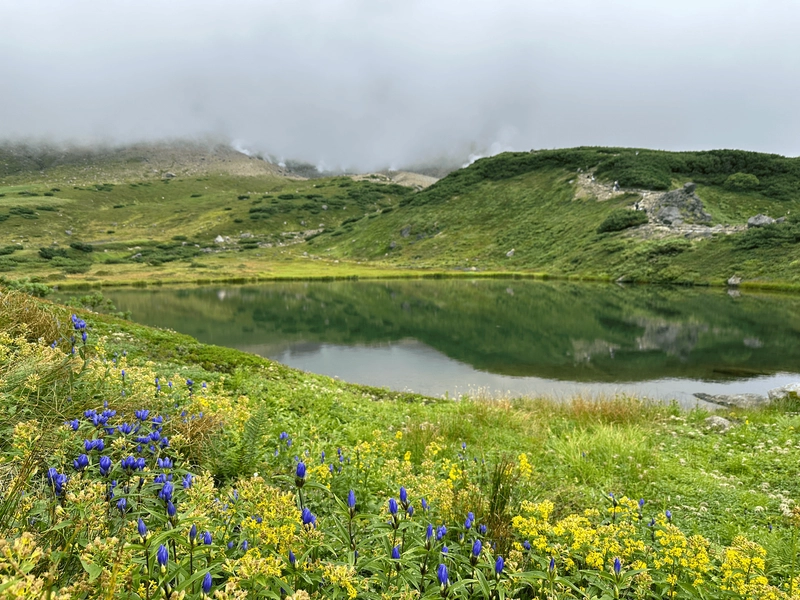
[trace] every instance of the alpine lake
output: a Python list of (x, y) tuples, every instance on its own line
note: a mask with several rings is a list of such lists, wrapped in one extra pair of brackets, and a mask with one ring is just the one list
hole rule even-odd
[(597, 398), (626, 393), (665, 401), (674, 400), (687, 407), (704, 404), (694, 394), (767, 394), (767, 390), (800, 380), (800, 296), (720, 289), (535, 281), (520, 279), (416, 279), (371, 281), (284, 282), (242, 286), (229, 285), (119, 289), (103, 292), (120, 310), (130, 311), (133, 321), (186, 333), (205, 343), (231, 347), (264, 356), (296, 368), (353, 382), (434, 396), (471, 394), (490, 397), (535, 396), (566, 398), (577, 394)]

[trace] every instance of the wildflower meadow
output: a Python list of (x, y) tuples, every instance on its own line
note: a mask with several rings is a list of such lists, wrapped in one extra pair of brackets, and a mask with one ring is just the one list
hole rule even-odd
[[(704, 413), (683, 413), (674, 407), (611, 403), (607, 406), (497, 405), (482, 400), (440, 401), (404, 396), (384, 397), (374, 390), (301, 374), (260, 359), (235, 365), (171, 332), (156, 332), (90, 313), (79, 314), (6, 290), (0, 298), (0, 440), (0, 598), (242, 599), (247, 598), (583, 598), (800, 598), (797, 545), (800, 516), (794, 500), (798, 445), (793, 405), (766, 412), (730, 415), (737, 427), (724, 435), (702, 428)], [(681, 470), (695, 451), (698, 471)]]

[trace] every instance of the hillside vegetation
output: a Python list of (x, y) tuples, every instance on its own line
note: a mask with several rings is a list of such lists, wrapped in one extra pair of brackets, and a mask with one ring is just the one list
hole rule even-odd
[[(684, 283), (722, 283), (734, 274), (750, 284), (800, 285), (800, 159), (742, 151), (674, 152), (613, 148), (580, 148), (505, 154), (480, 160), (420, 191), (391, 183), (386, 177), (290, 179), (264, 161), (219, 151), (211, 166), (196, 170), (200, 157), (184, 168), (173, 154), (173, 172), (165, 170), (169, 153), (122, 159), (126, 154), (69, 160), (52, 156), (35, 170), (18, 151), (15, 165), (0, 181), (0, 270), (8, 278), (32, 277), (49, 283), (203, 280), (234, 278), (333, 276), (475, 272), (510, 272), (592, 279)], [(760, 213), (786, 220), (763, 228), (695, 236), (667, 230), (654, 233), (631, 209), (645, 194), (679, 187), (692, 180), (713, 225), (744, 226), (748, 218)], [(623, 189), (600, 200), (580, 187), (579, 177), (589, 173), (608, 190), (614, 181)], [(259, 172), (231, 167), (237, 164), (261, 164)], [(159, 168), (144, 168), (152, 160)]]

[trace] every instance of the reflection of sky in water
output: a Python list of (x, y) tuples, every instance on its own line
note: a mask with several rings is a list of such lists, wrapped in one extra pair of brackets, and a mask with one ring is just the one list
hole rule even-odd
[(531, 377), (516, 377), (499, 375), (477, 370), (468, 365), (452, 359), (416, 340), (404, 340), (399, 342), (376, 346), (346, 346), (327, 344), (294, 344), (288, 347), (258, 345), (241, 347), (242, 350), (262, 355), (301, 370), (337, 377), (342, 380), (401, 391), (411, 391), (431, 396), (441, 396), (447, 393), (452, 397), (464, 393), (484, 392), (493, 396), (547, 395), (562, 398), (578, 394), (593, 396), (609, 396), (625, 393), (666, 400), (673, 399), (688, 407), (706, 404), (694, 398), (693, 393), (722, 394), (756, 393), (766, 395), (767, 390), (797, 381), (799, 376), (784, 373), (744, 380), (720, 383), (699, 381), (688, 379), (662, 379), (631, 383), (579, 383)]

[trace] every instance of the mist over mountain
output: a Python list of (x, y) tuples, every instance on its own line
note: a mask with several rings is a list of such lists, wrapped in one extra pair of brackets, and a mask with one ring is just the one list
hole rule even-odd
[(517, 0), (479, 1), (315, 0), (299, 3), (241, 1), (227, 3), (177, 0), (167, 3), (145, 0), (137, 3), (45, 0), (33, 3), (0, 2), (0, 20), (3, 24), (0, 108), (0, 139), (41, 143), (114, 144), (212, 136), (233, 143), (238, 150), (270, 157), (277, 163), (293, 160), (310, 164), (320, 171), (361, 171), (424, 165), (461, 166), (474, 158), (502, 150), (597, 145), (674, 149), (737, 148), (795, 155), (800, 151), (800, 118), (793, 102), (800, 93), (800, 49), (792, 27), (800, 16), (798, 3), (781, 0), (763, 2), (718, 0), (660, 2), (567, 0), (555, 4)]

